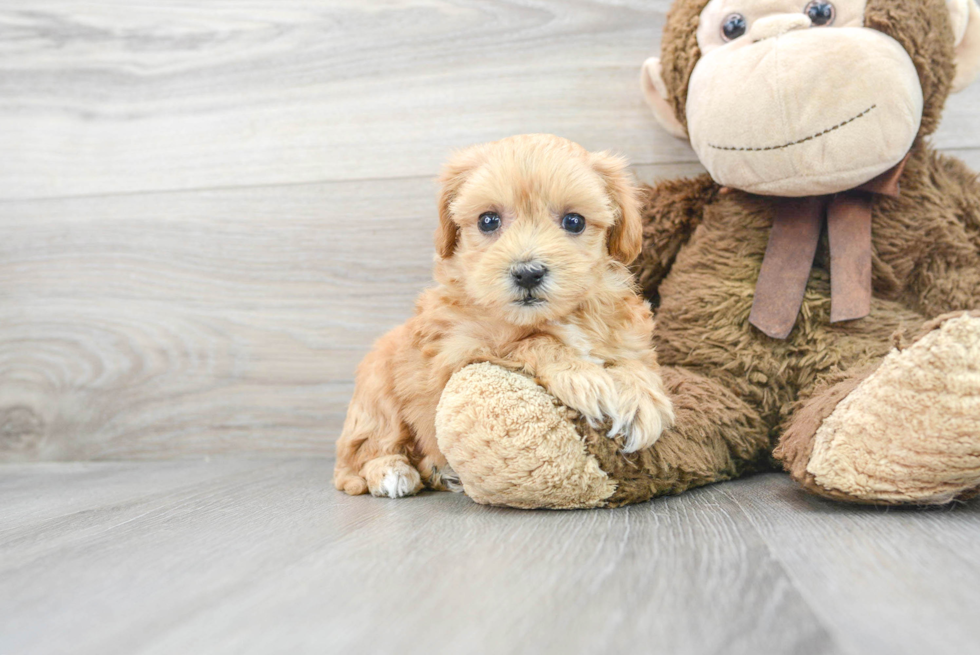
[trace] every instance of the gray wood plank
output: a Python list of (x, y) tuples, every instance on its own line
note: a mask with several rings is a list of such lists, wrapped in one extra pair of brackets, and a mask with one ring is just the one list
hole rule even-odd
[(17, 529), (29, 535), (36, 535), (37, 526), (49, 521), (97, 509), (104, 509), (116, 503), (127, 502), (152, 494), (172, 493), (178, 489), (270, 465), (262, 459), (240, 459), (206, 460), (174, 460), (158, 463), (151, 467), (136, 467), (124, 462), (95, 464), (88, 462), (56, 463), (37, 463), (28, 467), (0, 466), (0, 496), (2, 508), (0, 523), (0, 539), (8, 537)]
[(829, 631), (857, 653), (977, 652), (980, 647), (980, 625), (976, 620), (980, 606), (980, 503), (972, 502), (958, 507), (935, 509), (849, 507), (815, 498), (774, 477), (767, 480), (743, 480), (717, 488), (739, 506), (764, 539), (775, 558)]
[(288, 2), (199, 3), (116, 0), (99, 6), (43, 0), (25, 10), (19, 2), (7, 2), (0, 17), (7, 38), (1, 38), (0, 149), (11, 155), (0, 161), (0, 198), (15, 198), (335, 180), (433, 175), (450, 149), (522, 132), (555, 132), (582, 141), (587, 147), (627, 149), (640, 161), (661, 162), (687, 156), (687, 146), (654, 131), (638, 90), (638, 69), (661, 27), (667, 2), (509, 2), (462, 0), (431, 2)]
[[(0, 532), (0, 652), (56, 653), (276, 652), (371, 652), (602, 653), (655, 648), (672, 653), (844, 652), (730, 497), (712, 488), (619, 511), (525, 512), (481, 507), (456, 494), (429, 494), (401, 502), (343, 496), (328, 486), (329, 462), (286, 460), (249, 470), (220, 470), (213, 481), (171, 487), (152, 480), (132, 485), (132, 497)], [(57, 468), (7, 465), (1, 471), (37, 471), (38, 485), (57, 487)], [(135, 463), (133, 470), (152, 471), (162, 464)]]
[[(0, 5), (0, 198), (11, 199), (302, 182), (433, 175), (451, 149), (516, 133), (549, 132), (572, 138), (588, 148), (620, 150), (638, 164), (690, 163), (696, 161), (688, 146), (658, 130), (638, 91), (638, 69), (646, 57), (656, 53), (669, 0), (462, 0), (317, 3), (303, 0), (198, 3), (181, 0), (114, 0), (97, 4), (44, 0), (7, 0)], [(977, 113), (980, 86), (950, 101), (937, 142), (941, 147), (980, 147)]]
[(355, 367), (374, 339), (409, 316), (416, 294), (431, 281), (436, 187), (428, 179), (333, 184), (8, 203), (5, 221), (10, 236), (0, 243), (0, 459), (76, 459), (141, 457), (231, 451), (327, 453), (342, 422)]
[[(477, 506), (459, 494), (430, 494), (401, 501), (347, 497), (329, 487), (329, 460), (216, 461), (211, 463), (33, 464), (0, 466), (0, 495), (10, 486), (37, 488), (39, 513), (32, 521), (0, 514), (0, 653), (153, 653), (374, 652), (599, 653), (653, 650), (674, 653), (869, 653), (974, 652), (978, 637), (980, 501), (943, 511), (887, 511), (843, 506), (806, 497), (782, 474), (763, 475), (625, 509), (572, 512), (526, 512)], [(59, 493), (88, 495), (84, 504), (67, 499), (61, 513), (50, 510)], [(101, 471), (115, 488), (101, 500)]]

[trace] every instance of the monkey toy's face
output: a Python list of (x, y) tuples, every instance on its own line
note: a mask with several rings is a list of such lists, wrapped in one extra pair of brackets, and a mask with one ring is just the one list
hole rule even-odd
[[(666, 126), (679, 136), (685, 131), (702, 163), (720, 184), (763, 195), (806, 196), (840, 192), (861, 185), (898, 164), (906, 156), (919, 132), (923, 114), (923, 89), (913, 59), (898, 41), (880, 31), (864, 26), (868, 0), (710, 0), (699, 14), (696, 39), (700, 57), (689, 76), (684, 120)], [(660, 60), (650, 60), (645, 67), (645, 89), (657, 115), (664, 122), (667, 91), (660, 73)], [(948, 0), (954, 38), (963, 39), (971, 13), (978, 11), (973, 0)]]
[(712, 0), (702, 13), (696, 39), (703, 55), (693, 72), (688, 90), (687, 119), (691, 142), (703, 164), (720, 180), (732, 187), (763, 194), (789, 196), (836, 192), (859, 185), (897, 164), (911, 148), (922, 118), (923, 95), (915, 67), (907, 52), (891, 37), (862, 27), (865, 0), (840, 0), (810, 3), (806, 14), (800, 0)]

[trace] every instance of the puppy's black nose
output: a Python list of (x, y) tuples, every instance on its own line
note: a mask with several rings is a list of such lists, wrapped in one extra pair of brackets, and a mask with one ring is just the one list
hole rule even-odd
[(544, 279), (548, 271), (547, 267), (540, 264), (522, 264), (515, 266), (512, 270), (512, 276), (516, 285), (522, 288), (529, 290), (533, 289), (540, 285)]

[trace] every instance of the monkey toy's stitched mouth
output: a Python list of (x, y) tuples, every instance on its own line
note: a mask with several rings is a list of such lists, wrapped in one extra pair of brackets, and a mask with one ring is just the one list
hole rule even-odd
[(878, 106), (874, 104), (867, 109), (853, 117), (815, 134), (809, 136), (795, 141), (780, 145), (764, 147), (745, 147), (721, 146), (708, 143), (709, 147), (713, 149), (725, 151), (750, 152), (759, 152), (772, 151), (784, 149), (817, 139), (839, 129), (864, 117), (874, 110)]

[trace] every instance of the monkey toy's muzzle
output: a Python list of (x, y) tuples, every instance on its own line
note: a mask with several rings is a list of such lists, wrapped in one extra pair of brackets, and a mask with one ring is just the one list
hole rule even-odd
[(923, 109), (923, 93), (914, 64), (903, 48), (888, 35), (859, 27), (792, 31), (762, 40), (741, 39), (707, 53), (697, 64), (691, 78), (687, 103), (687, 122), (691, 142), (700, 160), (719, 184), (758, 194), (794, 197), (830, 194), (858, 187), (898, 164), (908, 152), (919, 130)]

